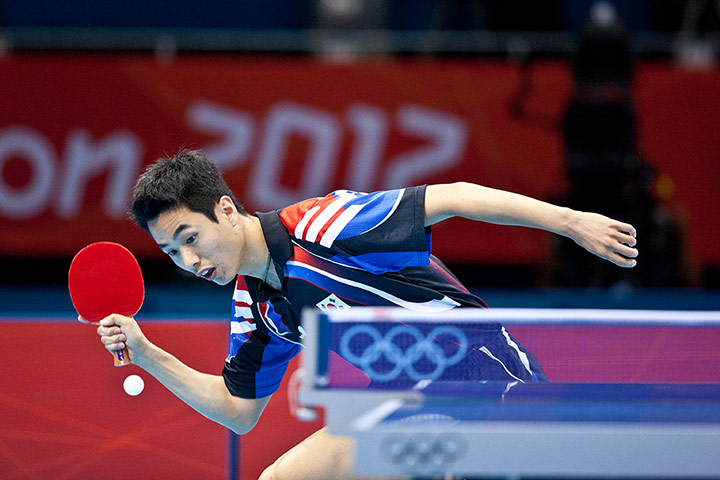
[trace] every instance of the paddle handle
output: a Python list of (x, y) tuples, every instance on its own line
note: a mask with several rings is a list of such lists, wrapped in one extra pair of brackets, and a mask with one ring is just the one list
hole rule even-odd
[(114, 366), (119, 367), (117, 366), (122, 366), (129, 365), (130, 361), (127, 349), (123, 348), (122, 350), (117, 350), (113, 356), (114, 358)]

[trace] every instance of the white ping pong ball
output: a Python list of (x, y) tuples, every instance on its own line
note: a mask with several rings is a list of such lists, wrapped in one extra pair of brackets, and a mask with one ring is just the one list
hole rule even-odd
[(123, 381), (123, 387), (126, 393), (131, 396), (137, 396), (143, 391), (144, 387), (144, 381), (140, 376), (136, 375), (130, 375)]

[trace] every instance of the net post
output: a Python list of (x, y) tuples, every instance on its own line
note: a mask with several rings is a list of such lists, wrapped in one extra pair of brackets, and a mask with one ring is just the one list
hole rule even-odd
[(317, 376), (315, 380), (315, 386), (322, 388), (327, 387), (329, 383), (329, 353), (331, 341), (331, 335), (330, 322), (327, 313), (322, 312), (317, 315), (317, 335), (318, 343), (317, 347), (316, 368)]
[(303, 338), (303, 344), (305, 348), (305, 353), (303, 356), (303, 373), (301, 383), (303, 389), (307, 391), (326, 387), (329, 382), (328, 365), (329, 361), (330, 331), (330, 322), (326, 314), (315, 309), (308, 308), (303, 310), (302, 323), (305, 334)]

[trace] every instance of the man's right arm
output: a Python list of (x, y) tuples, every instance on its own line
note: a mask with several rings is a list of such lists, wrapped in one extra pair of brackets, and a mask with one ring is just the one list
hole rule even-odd
[(570, 238), (588, 251), (619, 266), (628, 268), (635, 266), (638, 254), (635, 227), (595, 213), (578, 211), (554, 205), (522, 195), (465, 182), (458, 182), (453, 184), (431, 185), (426, 188), (425, 201), (425, 225), (428, 226), (448, 218), (457, 216), (479, 221), (503, 225), (514, 225), (541, 229)]
[(111, 315), (100, 322), (98, 332), (105, 347), (112, 352), (126, 347), (131, 361), (148, 372), (179, 398), (204, 416), (240, 434), (246, 433), (253, 428), (271, 397), (256, 399), (247, 399), (234, 396), (228, 391), (222, 376), (206, 374), (193, 369), (181, 362), (177, 358), (148, 341), (133, 318), (116, 315)]

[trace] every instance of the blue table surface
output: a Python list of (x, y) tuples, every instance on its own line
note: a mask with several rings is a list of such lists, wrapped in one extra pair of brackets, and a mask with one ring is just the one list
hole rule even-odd
[(409, 403), (385, 419), (389, 422), (398, 421), (433, 421), (437, 422), (464, 421), (606, 422), (645, 423), (720, 423), (720, 384), (651, 384), (567, 383), (507, 384), (499, 382), (434, 382), (422, 390), (425, 399), (419, 404)]

